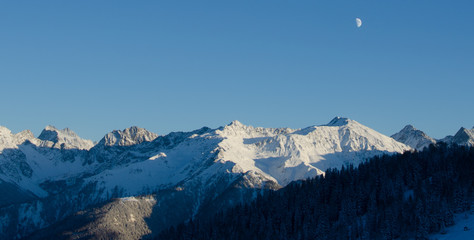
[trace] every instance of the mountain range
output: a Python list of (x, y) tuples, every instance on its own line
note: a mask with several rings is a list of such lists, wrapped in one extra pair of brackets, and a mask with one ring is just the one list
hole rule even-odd
[(391, 137), (386, 136), (351, 119), (336, 117), (327, 124), (298, 129), (282, 128), (265, 128), (248, 126), (236, 121), (218, 129), (203, 128), (189, 132), (175, 132), (160, 136), (137, 126), (109, 133), (97, 143), (83, 139), (69, 129), (60, 130), (48, 125), (37, 138), (28, 130), (15, 134), (5, 127), (0, 127), (0, 190), (3, 194), (0, 198), (0, 239), (18, 239), (27, 237), (31, 239), (54, 238), (74, 239), (80, 237), (91, 237), (112, 236), (117, 239), (139, 239), (156, 234), (161, 230), (194, 217), (206, 217), (233, 205), (255, 199), (261, 192), (279, 189), (294, 181), (321, 175), (329, 168), (339, 168), (344, 165), (357, 165), (366, 159), (377, 155), (399, 153), (415, 149), (420, 150), (432, 143), (443, 142), (472, 146), (474, 142), (474, 129), (461, 128), (454, 136), (449, 136), (441, 140), (435, 140), (410, 125)]

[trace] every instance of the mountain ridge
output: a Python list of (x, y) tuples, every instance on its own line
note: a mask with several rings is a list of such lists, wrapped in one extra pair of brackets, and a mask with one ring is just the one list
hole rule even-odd
[(415, 128), (411, 125), (407, 125), (397, 133), (393, 134), (391, 137), (398, 141), (408, 145), (417, 150), (422, 150), (432, 144), (443, 142), (449, 144), (454, 144), (466, 146), (474, 146), (474, 129), (467, 129), (462, 127), (458, 130), (454, 136), (449, 135), (441, 139), (436, 139), (432, 138), (426, 134), (422, 131)]
[[(255, 198), (261, 191), (281, 188), (293, 181), (323, 174), (329, 168), (339, 168), (345, 165), (355, 165), (375, 155), (401, 153), (412, 148), (357, 122), (347, 118), (336, 117), (327, 124), (298, 129), (253, 127), (236, 121), (215, 129), (205, 127), (191, 132), (175, 132), (159, 136), (137, 127), (113, 131), (105, 135), (101, 141), (89, 149), (54, 147), (45, 143), (52, 141), (33, 138), (28, 132), (21, 134), (30, 141), (13, 140), (12, 133), (0, 128), (0, 145), (5, 138), (10, 147), (6, 153), (0, 153), (0, 179), (19, 186), (23, 190), (33, 192), (35, 200), (18, 200), (16, 207), (0, 208), (0, 213), (9, 218), (7, 231), (0, 226), (0, 236), (10, 238), (16, 234), (27, 236), (33, 231), (56, 223), (76, 212), (119, 198), (152, 194), (156, 202), (150, 217), (164, 227), (203, 214), (202, 209), (215, 209), (211, 206), (229, 207), (245, 199)], [(20, 221), (18, 216), (25, 216), (28, 221)]]

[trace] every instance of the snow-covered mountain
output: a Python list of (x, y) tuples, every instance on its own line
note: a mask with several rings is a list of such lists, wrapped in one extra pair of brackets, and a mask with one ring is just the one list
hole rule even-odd
[(411, 148), (379, 133), (352, 120), (337, 118), (326, 125), (309, 127), (304, 129), (270, 128), (257, 128), (235, 121), (224, 127), (214, 130), (206, 130), (200, 134), (196, 133), (178, 140), (179, 144), (170, 148), (151, 147), (148, 152), (140, 151), (130, 151), (126, 154), (133, 154), (135, 158), (146, 158), (145, 162), (141, 161), (119, 168), (109, 169), (84, 180), (88, 182), (93, 182), (106, 189), (105, 193), (119, 186), (128, 195), (134, 195), (144, 192), (148, 188), (162, 185), (171, 186), (183, 181), (187, 181), (191, 176), (205, 179), (211, 176), (220, 168), (225, 167), (224, 172), (240, 174), (251, 172), (258, 174), (265, 181), (272, 181), (283, 186), (294, 180), (303, 179), (321, 174), (329, 167), (339, 167), (345, 164), (357, 164), (362, 160), (383, 153), (402, 152)]
[(94, 143), (90, 140), (86, 140), (81, 138), (74, 132), (68, 128), (60, 130), (52, 126), (47, 126), (41, 133), (38, 138), (39, 139), (45, 141), (48, 146), (56, 148), (75, 149), (88, 150), (94, 146)]
[(1, 153), (3, 149), (10, 148), (15, 148), (19, 145), (23, 143), (27, 140), (31, 141), (35, 139), (32, 132), (28, 130), (25, 130), (19, 133), (15, 134), (14, 134), (8, 129), (6, 127), (0, 126), (0, 153)]
[(300, 129), (251, 127), (235, 121), (226, 126), (215, 129), (204, 128), (189, 132), (178, 132), (160, 136), (136, 127), (109, 133), (96, 145), (88, 149), (83, 141), (69, 130), (44, 129), (53, 133), (43, 134), (37, 139), (27, 132), (20, 135), (11, 133), (7, 128), (0, 128), (0, 176), (5, 189), (16, 188), (22, 197), (4, 202), (0, 214), (4, 219), (0, 224), (0, 236), (9, 238), (25, 236), (37, 229), (43, 228), (55, 223), (76, 212), (107, 201), (113, 198), (152, 194), (154, 205), (151, 219), (161, 227), (180, 222), (190, 217), (207, 213), (253, 197), (262, 189), (277, 189), (293, 181), (322, 174), (328, 168), (351, 164), (356, 165), (366, 158), (385, 153), (400, 153), (412, 148), (350, 119), (336, 117), (328, 124)]
[(435, 144), (436, 140), (430, 137), (423, 132), (423, 131), (416, 129), (411, 125), (406, 125), (401, 131), (391, 136), (392, 138), (409, 146), (415, 149), (419, 150), (423, 150), (423, 148), (427, 147), (431, 144)]
[(147, 130), (139, 127), (133, 126), (122, 131), (118, 130), (114, 130), (113, 132), (107, 134), (98, 144), (109, 146), (129, 146), (151, 141), (158, 137), (158, 135)]
[(448, 136), (441, 141), (443, 141), (450, 144), (455, 144), (469, 146), (474, 146), (474, 128), (470, 129), (467, 129), (463, 127), (461, 127), (459, 131), (453, 136)]
[(459, 131), (453, 136), (447, 136), (444, 138), (437, 140), (430, 137), (422, 131), (414, 128), (412, 125), (407, 125), (399, 132), (391, 136), (392, 138), (413, 148), (419, 150), (423, 150), (423, 148), (427, 147), (431, 144), (434, 144), (438, 142), (443, 142), (449, 144), (454, 144), (468, 146), (474, 146), (474, 128), (468, 129), (461, 127)]

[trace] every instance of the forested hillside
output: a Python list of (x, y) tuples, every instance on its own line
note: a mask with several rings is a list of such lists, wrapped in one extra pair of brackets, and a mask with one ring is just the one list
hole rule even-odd
[(325, 175), (302, 181), (295, 182), (279, 191), (266, 193), (249, 204), (238, 206), (216, 215), (211, 219), (197, 219), (162, 232), (158, 238), (165, 239), (337, 239), (383, 239), (406, 238), (426, 239), (430, 233), (441, 232), (447, 227), (454, 224), (454, 214), (466, 211), (473, 207), (474, 199), (474, 148), (437, 144), (433, 145), (421, 152), (410, 152), (389, 156), (375, 157), (355, 167), (350, 165), (339, 170), (333, 169), (326, 170)]

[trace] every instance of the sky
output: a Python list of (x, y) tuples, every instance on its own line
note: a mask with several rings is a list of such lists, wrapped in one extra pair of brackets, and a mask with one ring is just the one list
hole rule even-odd
[[(205, 126), (215, 128), (237, 120), (251, 126), (300, 128), (328, 123), (335, 116), (348, 117), (387, 135), (397, 132), (408, 123), (436, 138), (452, 135), (461, 127), (474, 127), (474, 0), (447, 1), (426, 0), (370, 1), (286, 1), (277, 0), (201, 1), (55, 1), (38, 1), (0, 1), (0, 124), (16, 132), (29, 128), (37, 137), (46, 124), (61, 128), (69, 127), (84, 138), (98, 140), (111, 130), (139, 126), (159, 134), (196, 129)], [(363, 25), (357, 29), (355, 17), (362, 19)]]

